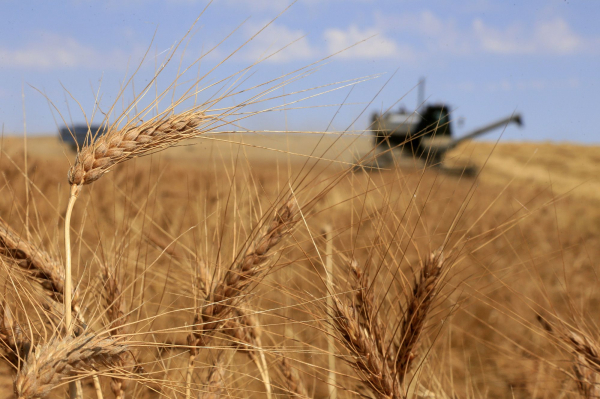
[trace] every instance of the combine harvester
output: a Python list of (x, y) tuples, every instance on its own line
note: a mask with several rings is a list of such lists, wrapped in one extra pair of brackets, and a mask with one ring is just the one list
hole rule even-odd
[[(375, 161), (356, 167), (369, 169), (378, 168), (385, 168), (393, 165), (419, 167), (431, 166), (447, 173), (471, 176), (476, 175), (478, 169), (473, 165), (462, 167), (447, 167), (443, 162), (445, 154), (460, 144), (496, 129), (503, 128), (514, 122), (521, 127), (522, 119), (520, 114), (515, 114), (474, 130), (456, 139), (453, 134), (449, 107), (445, 104), (425, 104), (419, 110), (411, 113), (403, 110), (381, 114), (373, 114), (371, 127), (375, 141)], [(423, 105), (423, 100), (418, 102)]]

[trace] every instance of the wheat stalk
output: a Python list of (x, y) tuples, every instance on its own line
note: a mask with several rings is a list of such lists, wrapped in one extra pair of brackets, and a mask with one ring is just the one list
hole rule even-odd
[(349, 263), (352, 277), (351, 283), (354, 291), (352, 299), (342, 296), (332, 296), (334, 306), (328, 306), (331, 320), (343, 344), (353, 356), (346, 359), (357, 372), (365, 385), (377, 396), (402, 399), (406, 397), (402, 385), (406, 374), (410, 369), (412, 361), (415, 357), (426, 318), (437, 292), (438, 284), (443, 271), (444, 259), (442, 252), (433, 252), (424, 263), (415, 282), (412, 293), (408, 299), (406, 311), (400, 325), (400, 342), (396, 346), (394, 351), (390, 351), (392, 340), (385, 337), (386, 330), (373, 303), (374, 299), (368, 279), (362, 270), (354, 260)]
[[(196, 108), (184, 113), (156, 117), (147, 122), (138, 124), (128, 124), (120, 130), (113, 125), (106, 134), (89, 138), (88, 144), (78, 151), (74, 165), (68, 170), (68, 180), (71, 186), (70, 194), (65, 217), (65, 282), (64, 293), (65, 323), (68, 334), (72, 334), (71, 315), (65, 310), (71, 307), (72, 284), (71, 261), (70, 224), (73, 209), (82, 185), (89, 184), (97, 180), (115, 166), (125, 161), (170, 147), (183, 140), (199, 135), (203, 132), (196, 129), (206, 120), (213, 120), (206, 117), (203, 111)], [(70, 389), (71, 398), (75, 397), (73, 385)]]
[(128, 346), (110, 338), (102, 338), (94, 334), (89, 333), (76, 337), (68, 336), (62, 339), (54, 339), (45, 345), (37, 346), (34, 351), (30, 352), (18, 373), (15, 382), (15, 391), (19, 399), (32, 399), (45, 397), (67, 377), (72, 376), (77, 372), (95, 370), (99, 367), (111, 367), (119, 360), (121, 355), (129, 350)]

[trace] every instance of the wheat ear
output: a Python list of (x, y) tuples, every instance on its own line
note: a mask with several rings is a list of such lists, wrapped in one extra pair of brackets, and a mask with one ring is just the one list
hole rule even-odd
[(127, 160), (172, 146), (183, 140), (194, 137), (202, 133), (197, 129), (204, 121), (210, 119), (205, 116), (203, 111), (194, 110), (161, 118), (154, 118), (147, 122), (136, 125), (128, 125), (121, 129), (115, 129), (98, 137), (78, 152), (75, 163), (68, 172), (68, 180), (70, 184), (78, 186), (92, 183), (109, 171), (116, 165)]
[(21, 328), (16, 322), (6, 301), (2, 302), (2, 319), (0, 322), (0, 339), (7, 352), (6, 359), (17, 369), (24, 356), (30, 351), (31, 347), (30, 342), (25, 333), (24, 335)]
[(359, 315), (359, 322), (373, 335), (378, 346), (379, 352), (388, 357), (390, 353), (386, 354), (386, 348), (389, 348), (388, 341), (386, 338), (386, 330), (384, 325), (380, 319), (379, 314), (375, 305), (374, 291), (370, 281), (365, 271), (354, 258), (349, 263), (351, 279), (350, 283), (354, 291), (353, 305), (356, 309)]
[(121, 355), (129, 350), (127, 345), (122, 344), (111, 338), (102, 338), (89, 333), (76, 337), (68, 336), (62, 339), (53, 339), (47, 344), (36, 347), (27, 357), (15, 380), (15, 391), (19, 399), (27, 399), (42, 398), (48, 395), (50, 391), (60, 384), (62, 379), (71, 376), (80, 371), (95, 370), (99, 367), (109, 367), (114, 365)]
[(284, 356), (282, 356), (279, 361), (279, 369), (283, 377), (285, 387), (289, 395), (298, 398), (309, 398), (305, 387), (296, 370), (290, 364), (289, 360)]
[(297, 211), (295, 198), (289, 198), (276, 212), (274, 217), (268, 227), (254, 241), (247, 249), (243, 257), (232, 265), (230, 269), (213, 284), (207, 285), (206, 305), (195, 314), (193, 331), (187, 338), (190, 353), (186, 378), (186, 399), (190, 399), (191, 391), (191, 379), (193, 371), (193, 363), (199, 347), (207, 345), (214, 331), (225, 323), (225, 320), (235, 308), (234, 303), (254, 278), (260, 276), (265, 270), (273, 253), (274, 248), (293, 227), (297, 221), (296, 217)]
[[(47, 253), (32, 244), (18, 234), (0, 217), (0, 255), (9, 259), (21, 268), (28, 272), (29, 276), (37, 280), (49, 295), (58, 302), (63, 302), (64, 287), (65, 277), (61, 265), (57, 262)], [(72, 301), (73, 310), (78, 312), (78, 299), (76, 293)]]
[(345, 299), (341, 299), (336, 296), (332, 296), (333, 302), (333, 307), (329, 309), (331, 319), (341, 339), (341, 343), (348, 349), (353, 356), (346, 359), (357, 372), (362, 380), (373, 392), (377, 396), (392, 398), (400, 398), (400, 387), (393, 375), (392, 371), (389, 367), (386, 357), (380, 352), (378, 344), (365, 323), (361, 323), (358, 311), (351, 303), (345, 303)]
[(248, 357), (253, 361), (259, 370), (265, 386), (267, 398), (270, 399), (272, 396), (272, 392), (268, 367), (264, 353), (260, 336), (261, 334), (256, 318), (241, 307), (236, 307), (232, 318), (225, 323), (222, 329), (223, 333), (230, 336), (233, 340), (233, 343), (243, 352), (247, 353)]
[(204, 384), (203, 391), (199, 395), (199, 399), (218, 399), (221, 397), (224, 390), (224, 386), (225, 372), (222, 358), (223, 356), (221, 352), (212, 366), (210, 371)]
[(273, 249), (292, 228), (297, 221), (296, 217), (296, 200), (290, 197), (277, 211), (269, 226), (247, 249), (244, 256), (230, 268), (220, 281), (213, 285), (215, 287), (206, 299), (207, 303), (195, 317), (192, 342), (197, 346), (205, 346), (208, 342), (212, 333), (223, 324), (224, 320), (234, 308), (233, 303), (244, 291), (254, 278), (259, 277), (265, 270), (273, 253)]
[(396, 352), (395, 367), (395, 371), (398, 375), (398, 379), (402, 383), (412, 364), (412, 360), (416, 357), (416, 352), (418, 348), (419, 340), (425, 321), (437, 292), (438, 284), (441, 277), (445, 259), (442, 251), (437, 251), (432, 253), (424, 263), (420, 271), (418, 279), (416, 279), (412, 294), (408, 300), (407, 307), (402, 324), (400, 332), (400, 343)]
[[(537, 318), (544, 329), (553, 335), (556, 336), (568, 345), (572, 351), (575, 359), (572, 367), (575, 375), (575, 380), (579, 393), (583, 398), (588, 399), (596, 398), (600, 397), (600, 350), (597, 344), (585, 336), (575, 332), (565, 327), (556, 329), (544, 318), (538, 314)], [(567, 324), (561, 323), (565, 326)]]

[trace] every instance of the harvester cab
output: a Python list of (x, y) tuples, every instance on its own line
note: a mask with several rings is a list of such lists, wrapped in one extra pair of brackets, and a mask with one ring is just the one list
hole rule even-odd
[(522, 126), (521, 115), (515, 114), (486, 125), (458, 138), (453, 135), (450, 110), (446, 104), (429, 104), (421, 107), (419, 111), (410, 113), (402, 109), (397, 112), (389, 112), (382, 114), (373, 114), (372, 119), (371, 129), (374, 134), (376, 160), (370, 167), (387, 167), (395, 163), (393, 161), (411, 160), (413, 165), (417, 160), (421, 165), (439, 168), (445, 172), (458, 174), (475, 175), (477, 170), (473, 165), (461, 168), (450, 168), (444, 165), (443, 159), (446, 153), (463, 142), (477, 137), (493, 130), (504, 127), (512, 122)]

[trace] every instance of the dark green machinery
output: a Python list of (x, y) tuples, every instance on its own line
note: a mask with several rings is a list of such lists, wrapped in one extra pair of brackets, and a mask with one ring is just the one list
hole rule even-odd
[[(382, 114), (373, 114), (372, 119), (371, 130), (373, 131), (377, 156), (375, 166), (384, 167), (393, 163), (395, 153), (400, 157), (408, 157), (422, 161), (427, 165), (442, 168), (446, 171), (451, 171), (443, 165), (443, 158), (446, 153), (464, 141), (472, 139), (498, 128), (502, 128), (511, 123), (522, 125), (522, 120), (520, 114), (515, 114), (484, 126), (457, 138), (453, 137), (453, 132), (449, 107), (444, 104), (432, 104), (423, 106), (419, 112), (408, 113), (402, 110), (398, 112), (389, 112)], [(468, 170), (462, 167), (461, 171), (468, 174), (473, 172), (472, 167)]]

